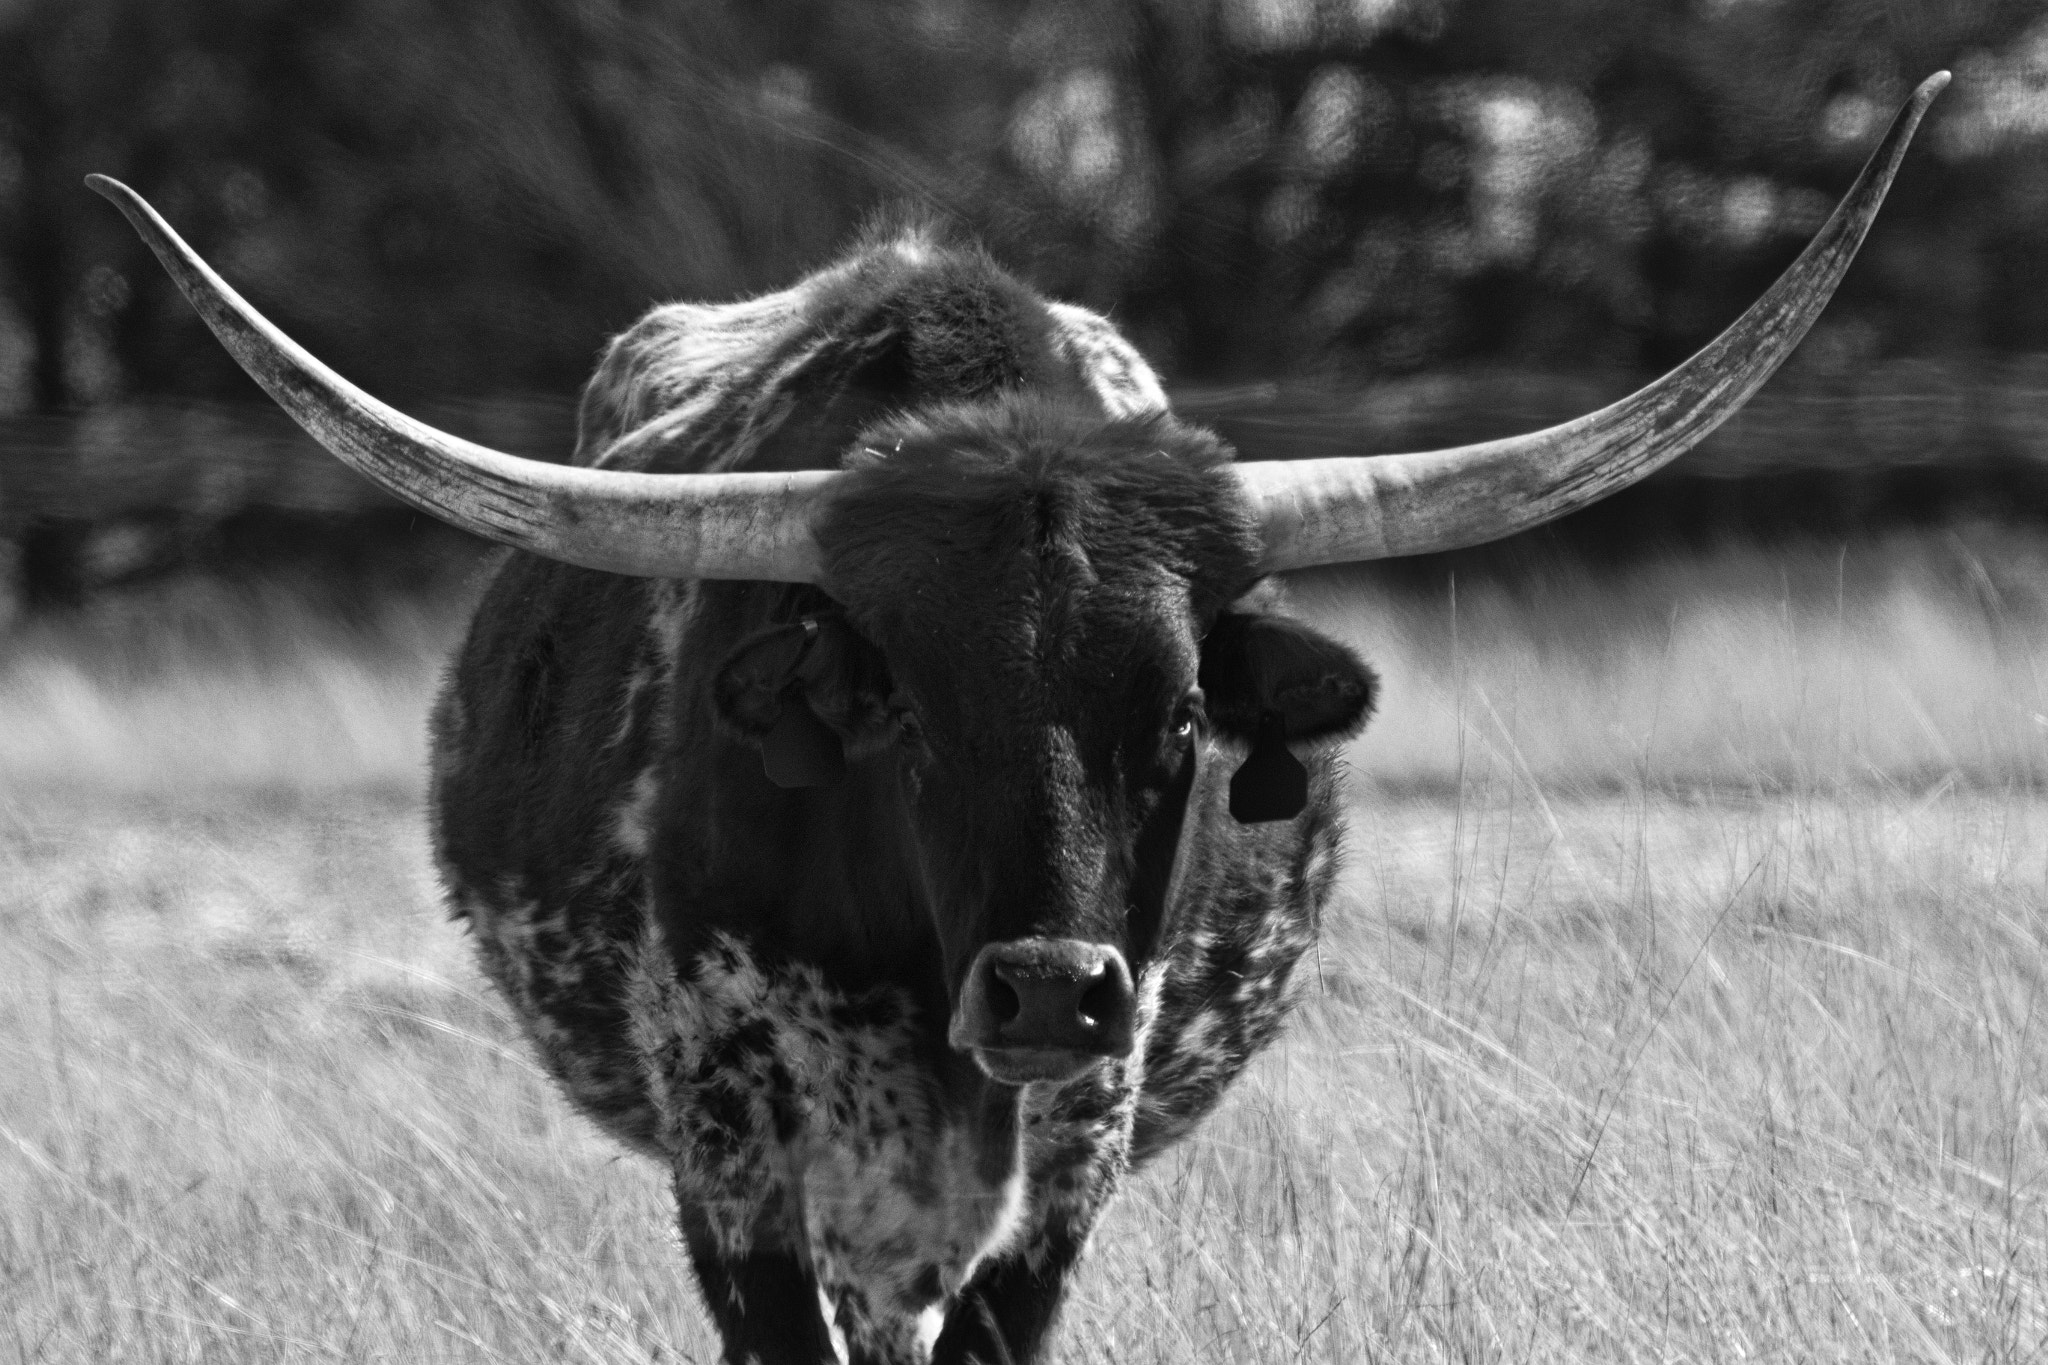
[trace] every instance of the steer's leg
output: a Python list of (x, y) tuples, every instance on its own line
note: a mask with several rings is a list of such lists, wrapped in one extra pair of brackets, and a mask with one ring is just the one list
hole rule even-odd
[(793, 1253), (752, 1251), (735, 1256), (725, 1254), (703, 1228), (685, 1212), (682, 1222), (684, 1237), (704, 1300), (722, 1339), (726, 1365), (838, 1365), (839, 1358), (821, 1312), (816, 1284), (809, 1270)]
[(933, 1365), (1024, 1365), (1037, 1360), (1060, 1308), (1068, 1280), (1085, 1246), (1089, 1224), (1053, 1218), (1028, 1243), (982, 1264), (950, 1310), (933, 1351)]
[(878, 1311), (858, 1290), (843, 1290), (837, 1300), (837, 1319), (847, 1351), (847, 1365), (925, 1365), (930, 1338), (921, 1333), (922, 1321), (920, 1314), (897, 1307)]

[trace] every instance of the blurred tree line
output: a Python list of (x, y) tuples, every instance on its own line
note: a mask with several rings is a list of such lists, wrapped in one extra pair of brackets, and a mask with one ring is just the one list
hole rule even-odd
[(1569, 369), (1657, 370), (1691, 350), (1751, 300), (1812, 233), (1911, 84), (1943, 64), (1959, 70), (1817, 349), (1834, 365), (1889, 355), (2048, 348), (2048, 290), (2036, 265), (2048, 243), (2048, 21), (2038, 0), (802, 0), (756, 5), (683, 0), (13, 0), (0, 14), (0, 406), (49, 411), (131, 395), (249, 393), (115, 213), (79, 185), (91, 169), (128, 179), (244, 290), (343, 370), (394, 396), (575, 388), (603, 339), (658, 297), (721, 297), (775, 286), (825, 260), (877, 206), (922, 202), (955, 219), (1043, 287), (1114, 311), (1177, 380), (1212, 382), (1308, 373), (1345, 379), (1480, 361)]
[(1294, 379), (1342, 389), (1424, 373), (1496, 367), (1632, 378), (1679, 360), (1747, 306), (1814, 232), (1913, 83), (1943, 65), (1957, 71), (1858, 266), (1797, 362), (1808, 376), (1857, 375), (1878, 361), (2048, 349), (2048, 15), (2037, 0), (788, 0), (12, 0), (0, 4), (0, 414), (54, 414), (154, 399), (239, 400), (255, 395), (113, 210), (80, 186), (90, 170), (134, 184), (258, 306), (341, 371), (393, 401), (511, 393), (573, 395), (604, 339), (658, 298), (732, 296), (777, 286), (830, 258), (868, 214), (912, 203), (954, 220), (1041, 287), (1108, 310), (1182, 387)]

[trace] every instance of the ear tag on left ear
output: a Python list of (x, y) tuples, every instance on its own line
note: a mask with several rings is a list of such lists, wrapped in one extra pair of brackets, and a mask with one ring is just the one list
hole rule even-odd
[(816, 716), (800, 693), (792, 692), (783, 698), (779, 718), (762, 738), (761, 754), (767, 777), (778, 786), (789, 789), (828, 785), (843, 775), (846, 765), (840, 737)]
[(1261, 715), (1256, 740), (1251, 753), (1230, 780), (1229, 811), (1238, 822), (1247, 824), (1292, 819), (1304, 809), (1308, 800), (1308, 774), (1306, 768), (1286, 747), (1285, 720), (1278, 712), (1268, 710)]

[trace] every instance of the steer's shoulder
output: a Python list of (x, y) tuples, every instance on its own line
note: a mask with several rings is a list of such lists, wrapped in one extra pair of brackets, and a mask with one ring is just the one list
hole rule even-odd
[(610, 468), (679, 472), (830, 466), (843, 453), (845, 437), (877, 418), (921, 404), (972, 401), (1015, 389), (1064, 395), (1116, 418), (1166, 410), (1165, 397), (1151, 368), (1105, 317), (1078, 306), (1050, 300), (1009, 274), (978, 248), (951, 243), (927, 226), (872, 232), (843, 259), (784, 290), (732, 303), (672, 303), (655, 308), (612, 341), (582, 397), (577, 462)]
[(675, 643), (695, 600), (690, 585), (609, 575), (514, 553), (499, 566), (448, 674), (433, 720), (433, 801), (437, 849), (447, 873), (494, 884), (510, 874), (567, 885), (616, 858), (638, 856), (638, 839), (620, 823), (645, 769), (653, 760), (675, 657)]
[(669, 443), (652, 438), (697, 425), (739, 397), (772, 384), (774, 361), (805, 342), (816, 297), (833, 283), (829, 272), (808, 277), (793, 287), (751, 299), (724, 303), (671, 303), (654, 308), (611, 341), (582, 395), (576, 463), (639, 470)]

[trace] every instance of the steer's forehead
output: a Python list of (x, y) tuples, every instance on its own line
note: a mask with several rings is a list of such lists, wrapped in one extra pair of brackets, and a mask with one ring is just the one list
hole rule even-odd
[(1038, 507), (1013, 506), (974, 548), (917, 537), (905, 548), (905, 574), (895, 587), (909, 600), (929, 604), (925, 612), (876, 612), (873, 630), (899, 678), (931, 723), (992, 741), (1002, 732), (1065, 730), (1083, 747), (1108, 740), (1116, 722), (1136, 712), (1150, 713), (1192, 682), (1196, 663), (1193, 590), (1182, 566), (1117, 536), (1098, 534), (1117, 517), (1113, 508), (1076, 506), (1063, 490), (1042, 491)]
[(828, 588), (867, 637), (883, 649), (896, 676), (934, 727), (975, 748), (1048, 725), (1065, 726), (1086, 749), (1104, 742), (1107, 727), (1167, 706), (1193, 680), (1199, 624), (1253, 574), (1259, 543), (1218, 441), (1165, 419), (1113, 420), (1056, 406), (1019, 400), (904, 419), (872, 432), (818, 529)]
[(1166, 418), (1116, 419), (1051, 400), (1015, 397), (987, 404), (925, 411), (869, 430), (816, 526), (828, 591), (845, 606), (855, 626), (887, 656), (894, 679), (916, 706), (936, 747), (966, 761), (1019, 774), (1038, 765), (1053, 731), (1062, 732), (1091, 770), (1148, 729), (1154, 730), (1195, 675), (1196, 640), (1204, 621), (1255, 577), (1261, 538), (1219, 440)]

